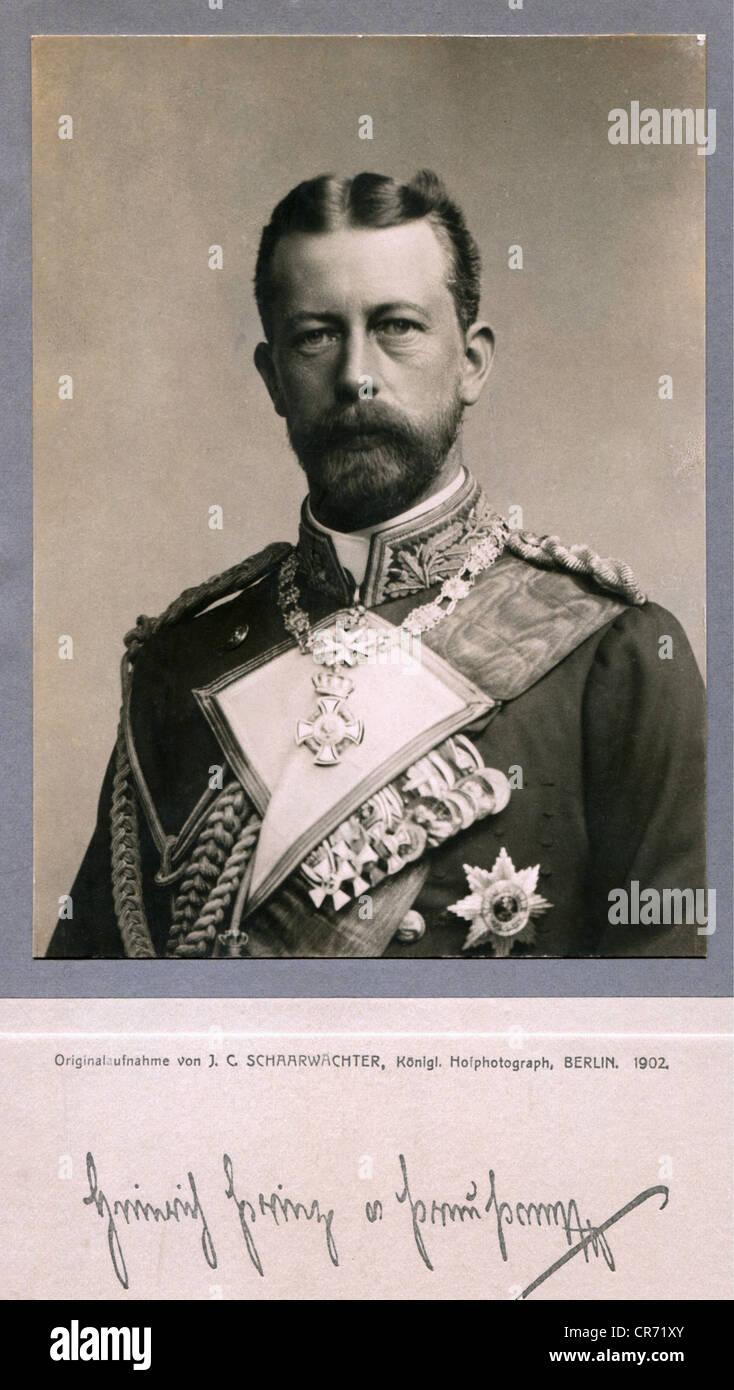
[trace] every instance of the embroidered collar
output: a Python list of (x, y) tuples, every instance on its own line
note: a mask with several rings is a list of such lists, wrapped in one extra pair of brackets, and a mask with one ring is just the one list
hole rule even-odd
[[(360, 593), (361, 601), (368, 607), (429, 588), (458, 572), (471, 547), (485, 534), (496, 519), (474, 478), (467, 472), (461, 486), (435, 508), (416, 517), (382, 527), (372, 535), (366, 570)], [(300, 572), (312, 588), (331, 595), (345, 603), (352, 603), (355, 585), (339, 560), (331, 534), (314, 526), (304, 501), (300, 521), (298, 548)]]
[(431, 512), (459, 491), (466, 477), (466, 471), (461, 465), (448, 485), (433, 496), (412, 507), (407, 508), (396, 517), (372, 525), (364, 529), (346, 533), (334, 530), (315, 519), (310, 503), (310, 498), (306, 498), (306, 515), (314, 529), (330, 533), (339, 559), (343, 567), (351, 573), (356, 583), (361, 586), (364, 580), (372, 535), (388, 526), (406, 523)]

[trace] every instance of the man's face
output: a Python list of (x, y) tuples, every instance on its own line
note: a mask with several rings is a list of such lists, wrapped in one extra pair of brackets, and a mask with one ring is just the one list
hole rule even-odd
[(305, 470), (316, 514), (345, 530), (367, 525), (397, 513), (426, 491), (441, 472), (457, 434), (467, 396), (463, 388), (466, 371), (466, 343), (447, 282), (448, 256), (427, 220), (384, 229), (345, 228), (322, 234), (291, 233), (277, 244), (272, 265), (276, 292), (269, 349), (262, 344), (256, 359), (279, 413), (285, 417), (292, 446)]

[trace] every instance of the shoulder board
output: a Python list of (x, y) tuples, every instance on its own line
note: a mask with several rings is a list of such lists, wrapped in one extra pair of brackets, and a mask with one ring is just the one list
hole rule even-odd
[[(292, 546), (285, 542), (274, 542), (243, 561), (207, 581), (202, 585), (182, 593), (181, 599), (186, 598), (187, 594), (192, 596), (192, 606), (187, 609), (186, 616), (196, 616), (205, 611), (211, 604), (244, 591), (273, 571), (292, 550)], [(203, 595), (200, 603), (196, 598), (197, 593)]]
[(631, 604), (642, 605), (647, 601), (630, 566), (619, 560), (601, 557), (585, 545), (564, 546), (557, 536), (537, 536), (530, 532), (509, 530), (505, 542), (506, 549), (519, 558), (541, 569), (564, 572), (575, 575), (592, 583), (598, 588)]
[(197, 615), (216, 602), (228, 596), (249, 587), (274, 569), (293, 548), (286, 542), (275, 542), (245, 560), (196, 586), (184, 590), (158, 617), (150, 618), (143, 615), (138, 618), (136, 625), (124, 638), (128, 658), (132, 660), (145, 642), (161, 629)]

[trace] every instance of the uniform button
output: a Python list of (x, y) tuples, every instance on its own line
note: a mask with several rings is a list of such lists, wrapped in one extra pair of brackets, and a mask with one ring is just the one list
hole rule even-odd
[(226, 648), (231, 649), (237, 648), (244, 642), (249, 632), (249, 626), (246, 624), (236, 627), (226, 643)]
[(418, 911), (411, 909), (405, 915), (395, 934), (395, 938), (399, 943), (409, 944), (419, 940), (424, 936), (426, 929), (425, 919)]

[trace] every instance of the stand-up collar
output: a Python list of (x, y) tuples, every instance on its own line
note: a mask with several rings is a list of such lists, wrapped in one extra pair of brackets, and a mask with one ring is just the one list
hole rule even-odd
[[(471, 547), (487, 533), (496, 519), (476, 482), (468, 472), (462, 483), (447, 499), (416, 517), (388, 522), (372, 535), (366, 570), (360, 593), (362, 602), (369, 607), (428, 588), (458, 572)], [(312, 588), (330, 594), (344, 603), (351, 603), (354, 596), (354, 581), (339, 560), (331, 534), (313, 524), (306, 501), (302, 508), (298, 547), (300, 571)]]

